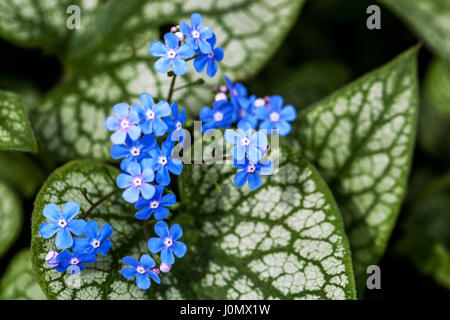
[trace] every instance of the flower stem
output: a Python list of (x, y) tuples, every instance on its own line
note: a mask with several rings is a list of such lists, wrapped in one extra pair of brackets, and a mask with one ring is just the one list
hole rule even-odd
[(169, 104), (171, 104), (172, 96), (174, 91), (174, 87), (177, 75), (173, 74), (172, 79), (170, 86), (170, 87), (167, 100)]
[(176, 88), (173, 90), (174, 92), (179, 90), (187, 88), (193, 86), (197, 86), (197, 85), (199, 86), (204, 84), (206, 82), (202, 79), (197, 79), (197, 80), (187, 84), (181, 86)]
[[(90, 201), (88, 202), (92, 203), (91, 206), (84, 214), (81, 218), (84, 219), (86, 219), (92, 211), (96, 209), (99, 205), (109, 198), (121, 190), (119, 189), (114, 189), (114, 190), (104, 196), (97, 201), (98, 202), (93, 203)], [(86, 195), (85, 196), (86, 198)]]
[(205, 170), (205, 171), (214, 185), (215, 185), (216, 191), (220, 197), (221, 195), (222, 197), (222, 190), (221, 186), (217, 183), (215, 179), (212, 175), (207, 166), (203, 166), (202, 164), (202, 169)]

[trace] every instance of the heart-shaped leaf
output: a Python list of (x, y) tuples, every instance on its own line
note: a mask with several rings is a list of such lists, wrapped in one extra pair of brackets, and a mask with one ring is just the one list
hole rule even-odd
[(427, 44), (436, 54), (450, 62), (450, 2), (446, 0), (417, 0), (413, 1), (409, 0), (378, 0), (389, 8), (408, 24)]
[(17, 150), (22, 151), (37, 152), (37, 145), (20, 97), (10, 92), (0, 91), (0, 149)]
[[(284, 0), (274, 2), (270, 0), (209, 1), (197, 0), (190, 1), (170, 0), (164, 1), (124, 0), (111, 0), (103, 4), (99, 2), (92, 6), (78, 1), (81, 11), (81, 30), (68, 30), (65, 24), (70, 15), (65, 12), (68, 5), (78, 3), (74, 1), (57, 2), (46, 0), (28, 4), (26, 10), (10, 1), (0, 4), (0, 10), (7, 18), (0, 23), (0, 34), (15, 42), (41, 47), (60, 56), (67, 72), (63, 83), (52, 91), (44, 100), (34, 115), (33, 120), (43, 146), (55, 156), (66, 159), (83, 158), (107, 159), (109, 155), (109, 135), (103, 125), (104, 118), (110, 114), (113, 105), (120, 102), (133, 103), (142, 92), (147, 92), (158, 98), (166, 98), (171, 80), (164, 74), (158, 74), (153, 67), (155, 59), (147, 52), (150, 42), (160, 37), (159, 28), (168, 24), (175, 25), (182, 19), (187, 20), (192, 12), (201, 12), (207, 25), (211, 26), (217, 36), (218, 44), (224, 48), (225, 56), (214, 79), (198, 75), (193, 71), (177, 80), (177, 85), (182, 85), (201, 77), (205, 79), (206, 85), (175, 92), (174, 98), (193, 116), (206, 104), (211, 103), (211, 87), (223, 80), (224, 72), (233, 78), (244, 78), (255, 74), (269, 59), (279, 46), (298, 15), (305, 0)], [(43, 15), (50, 18), (41, 24)]]
[[(124, 201), (118, 192), (110, 193), (117, 189), (114, 178), (119, 174), (118, 170), (110, 166), (88, 161), (78, 161), (69, 163), (55, 171), (44, 184), (37, 196), (32, 217), (32, 241), (31, 245), (33, 269), (41, 288), (49, 299), (142, 299), (155, 298), (174, 299), (179, 297), (192, 298), (189, 288), (189, 284), (178, 275), (183, 263), (177, 264), (163, 280), (163, 285), (153, 284), (149, 290), (143, 291), (137, 287), (135, 281), (124, 279), (120, 272), (121, 268), (126, 265), (122, 262), (122, 257), (129, 256), (139, 257), (147, 251), (147, 242), (144, 237), (143, 222), (134, 217), (135, 209)], [(55, 270), (45, 266), (45, 257), (49, 251), (56, 250), (54, 238), (44, 240), (39, 233), (39, 227), (42, 223), (47, 221), (42, 212), (46, 204), (51, 203), (62, 205), (69, 201), (76, 201), (81, 207), (80, 217), (107, 194), (111, 195), (97, 205), (87, 219), (97, 221), (101, 227), (105, 222), (113, 226), (114, 232), (110, 239), (113, 244), (111, 249), (106, 257), (99, 255), (96, 263), (86, 265), (87, 269), (78, 274), (60, 273)]]
[(29, 249), (24, 249), (15, 255), (13, 259), (10, 261), (7, 269), (3, 275), (0, 282), (0, 300), (42, 300), (46, 298), (34, 276), (31, 263), (31, 255)]
[(0, 181), (0, 193), (1, 197), (0, 206), (0, 257), (5, 253), (14, 242), (18, 235), (22, 224), (22, 205), (20, 200), (18, 196), (15, 191), (2, 181)]
[(418, 48), (413, 48), (384, 66), (364, 76), (299, 114), (300, 122), (297, 126), (302, 130), (304, 152), (317, 166), (319, 171), (328, 183), (340, 207), (352, 250), (355, 273), (359, 289), (363, 288), (367, 279), (366, 269), (368, 265), (376, 264), (384, 251), (403, 199), (411, 162), (416, 129), (418, 96), (416, 69)]
[[(199, 230), (197, 240), (190, 245), (191, 255), (199, 255), (192, 265), (202, 266), (201, 271), (195, 272), (195, 289), (199, 298), (220, 299), (355, 299), (355, 293), (350, 254), (339, 211), (329, 190), (312, 165), (296, 156), (287, 159), (283, 152), (280, 166), (273, 176), (264, 179), (263, 185), (255, 191), (250, 191), (247, 186), (239, 190), (233, 183), (233, 176), (238, 170), (229, 165), (187, 166), (181, 178), (182, 199)], [(214, 185), (210, 179), (211, 174), (222, 188), (223, 195), (219, 196)]]

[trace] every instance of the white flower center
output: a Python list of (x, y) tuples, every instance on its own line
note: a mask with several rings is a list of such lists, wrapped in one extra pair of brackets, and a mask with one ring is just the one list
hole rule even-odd
[(152, 201), (150, 204), (150, 208), (154, 209), (158, 208), (159, 204), (159, 201)]
[(137, 272), (141, 274), (144, 274), (145, 272), (145, 268), (139, 265), (136, 269)]
[(172, 238), (168, 237), (164, 239), (163, 242), (166, 247), (171, 247), (173, 243), (173, 242)]
[(223, 120), (223, 113), (219, 112), (216, 112), (214, 115), (214, 119), (217, 123), (218, 122)]
[(254, 164), (250, 163), (247, 167), (247, 172), (250, 173), (254, 173), (256, 169), (256, 166)]
[(142, 178), (138, 177), (135, 177), (133, 180), (133, 185), (138, 187), (142, 185)]
[(242, 109), (241, 109), (239, 113), (241, 118), (245, 117), (247, 113), (246, 110)]
[(154, 111), (149, 109), (150, 110), (147, 110), (146, 114), (146, 118), (150, 120), (154, 119), (155, 118), (155, 114)]
[(60, 218), (62, 219), (59, 219), (57, 223), (60, 228), (63, 228), (67, 226), (67, 222), (64, 218)]
[(121, 119), (120, 125), (122, 129), (127, 129), (130, 125), (130, 123), (128, 119), (123, 119), (122, 121)]
[(195, 40), (196, 39), (200, 38), (200, 34), (197, 30), (193, 30), (195, 31), (192, 31), (192, 36)]
[(208, 57), (211, 58), (215, 57), (214, 56), (214, 52), (212, 51), (208, 53)]
[(71, 257), (70, 263), (71, 265), (75, 265), (79, 264), (79, 259), (75, 257), (73, 257), (72, 259)]
[(162, 156), (158, 158), (158, 163), (163, 166), (165, 166), (167, 163), (167, 158), (164, 156)]
[(183, 127), (182, 126), (181, 122), (177, 121), (176, 124), (176, 130), (179, 130)]
[(261, 107), (265, 105), (265, 100), (263, 98), (259, 98), (255, 100), (254, 105), (256, 107)]
[(272, 112), (270, 115), (270, 119), (272, 122), (276, 122), (279, 121), (280, 117), (279, 113), (275, 112)]
[(244, 146), (249, 146), (250, 144), (250, 139), (246, 137), (243, 137), (240, 142), (242, 142), (240, 143)]
[(139, 156), (140, 154), (140, 149), (137, 147), (132, 147), (130, 153), (134, 156)]
[(99, 240), (98, 239), (94, 239), (91, 243), (94, 248), (99, 248), (101, 244)]
[(174, 59), (176, 56), (176, 51), (170, 49), (169, 51), (168, 49), (167, 56), (169, 59)]

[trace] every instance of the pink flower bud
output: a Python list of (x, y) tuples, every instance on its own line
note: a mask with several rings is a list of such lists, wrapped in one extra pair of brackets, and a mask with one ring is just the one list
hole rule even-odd
[(162, 272), (167, 273), (171, 270), (171, 265), (166, 264), (162, 262), (159, 267)]

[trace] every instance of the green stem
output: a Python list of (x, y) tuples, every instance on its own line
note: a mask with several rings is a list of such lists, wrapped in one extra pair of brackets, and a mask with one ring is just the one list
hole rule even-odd
[(220, 197), (221, 195), (222, 197), (222, 189), (210, 172), (207, 166), (203, 166), (202, 164), (202, 169), (206, 172), (213, 184), (215, 185), (216, 191)]
[(91, 203), (91, 207), (84, 213), (84, 215), (80, 218), (85, 219), (89, 216), (92, 211), (96, 209), (99, 205), (109, 198), (121, 190), (119, 189), (115, 189), (109, 193), (101, 198), (96, 202), (92, 204)]
[(184, 89), (189, 87), (198, 85), (199, 86), (204, 84), (206, 82), (202, 79), (197, 79), (197, 80), (187, 84), (181, 86), (176, 88), (173, 90), (174, 92), (179, 90)]
[(172, 97), (174, 90), (175, 81), (177, 76), (175, 74), (172, 76), (172, 80), (171, 82), (169, 91), (167, 100), (170, 105), (171, 103)]

